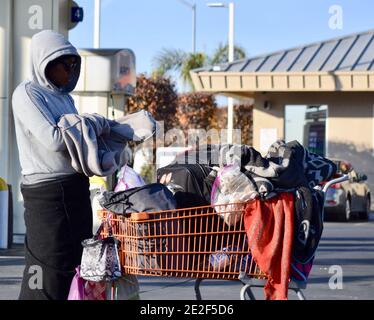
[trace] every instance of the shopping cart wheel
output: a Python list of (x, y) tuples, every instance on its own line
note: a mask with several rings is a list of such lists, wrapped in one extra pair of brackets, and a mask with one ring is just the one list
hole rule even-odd
[(304, 295), (302, 291), (301, 290), (297, 290), (296, 292), (299, 299), (300, 300), (306, 300)]
[(196, 300), (202, 300), (200, 289), (200, 285), (203, 279), (199, 278), (195, 280), (195, 288), (194, 286), (195, 290)]
[(368, 220), (369, 218), (371, 206), (371, 201), (370, 196), (369, 194), (366, 198), (366, 202), (365, 209), (363, 212), (359, 212), (359, 218), (363, 220)]
[(347, 222), (349, 222), (350, 221), (352, 217), (351, 212), (351, 202), (350, 198), (348, 198), (346, 199), (345, 212), (344, 221)]
[(256, 300), (256, 299), (251, 289), (251, 284), (247, 284), (242, 286), (240, 293), (240, 299), (243, 300)]
[(299, 282), (291, 281), (289, 285), (289, 290), (291, 290), (295, 292), (296, 293), (299, 300), (306, 300), (306, 299), (303, 293), (302, 289), (306, 289), (306, 282)]

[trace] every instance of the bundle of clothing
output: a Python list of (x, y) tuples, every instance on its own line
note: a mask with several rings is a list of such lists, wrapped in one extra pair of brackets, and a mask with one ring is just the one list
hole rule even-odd
[(151, 137), (156, 133), (157, 127), (157, 123), (150, 113), (142, 109), (141, 111), (127, 115), (115, 120), (109, 120), (98, 114), (66, 114), (61, 117), (57, 125), (61, 129), (62, 135), (72, 161), (72, 166), (76, 171), (89, 177), (94, 176), (108, 176), (112, 174), (126, 162), (125, 156), (125, 147), (129, 141), (141, 142)]
[(178, 156), (175, 161), (176, 164), (196, 164), (205, 165), (211, 167), (218, 167), (222, 169), (229, 165), (238, 165), (251, 182), (251, 189), (261, 197), (267, 197), (275, 189), (279, 190), (281, 189), (286, 190), (301, 186), (312, 188), (334, 175), (336, 171), (336, 165), (331, 161), (319, 155), (310, 152), (297, 141), (286, 142), (281, 139), (271, 145), (266, 155), (262, 156), (255, 148), (245, 145), (232, 145), (228, 144), (218, 145), (204, 145), (196, 149), (188, 151), (183, 154)]

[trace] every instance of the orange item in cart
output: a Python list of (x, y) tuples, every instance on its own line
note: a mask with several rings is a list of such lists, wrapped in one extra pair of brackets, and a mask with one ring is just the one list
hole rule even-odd
[(264, 288), (266, 299), (286, 300), (287, 298), (292, 252), (294, 221), (294, 201), (292, 193), (281, 193), (276, 196), (265, 201), (257, 199), (249, 202), (246, 207), (244, 215), (244, 225), (248, 239), (248, 245), (251, 251), (253, 258), (259, 267), (268, 277), (267, 282)]

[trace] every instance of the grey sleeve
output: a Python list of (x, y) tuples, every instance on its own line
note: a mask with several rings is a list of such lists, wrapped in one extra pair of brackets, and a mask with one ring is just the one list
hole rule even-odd
[(27, 91), (27, 87), (22, 90), (16, 90), (13, 96), (12, 100), (14, 116), (16, 117), (22, 125), (24, 130), (28, 130), (46, 149), (57, 152), (66, 150), (67, 149), (61, 132), (51, 114), (46, 106), (46, 102), (38, 96)]

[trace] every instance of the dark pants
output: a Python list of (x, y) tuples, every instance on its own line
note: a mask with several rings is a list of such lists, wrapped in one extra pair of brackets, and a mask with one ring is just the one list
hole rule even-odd
[(89, 188), (89, 181), (87, 177), (77, 174), (63, 179), (50, 182), (31, 185), (21, 185), (21, 191), (24, 199), (26, 232), (25, 245), (25, 255), (26, 263), (19, 300), (37, 300), (41, 299), (66, 300), (68, 296), (71, 282), (75, 273), (74, 269), (80, 264), (82, 253), (82, 240), (92, 237), (92, 213)]

